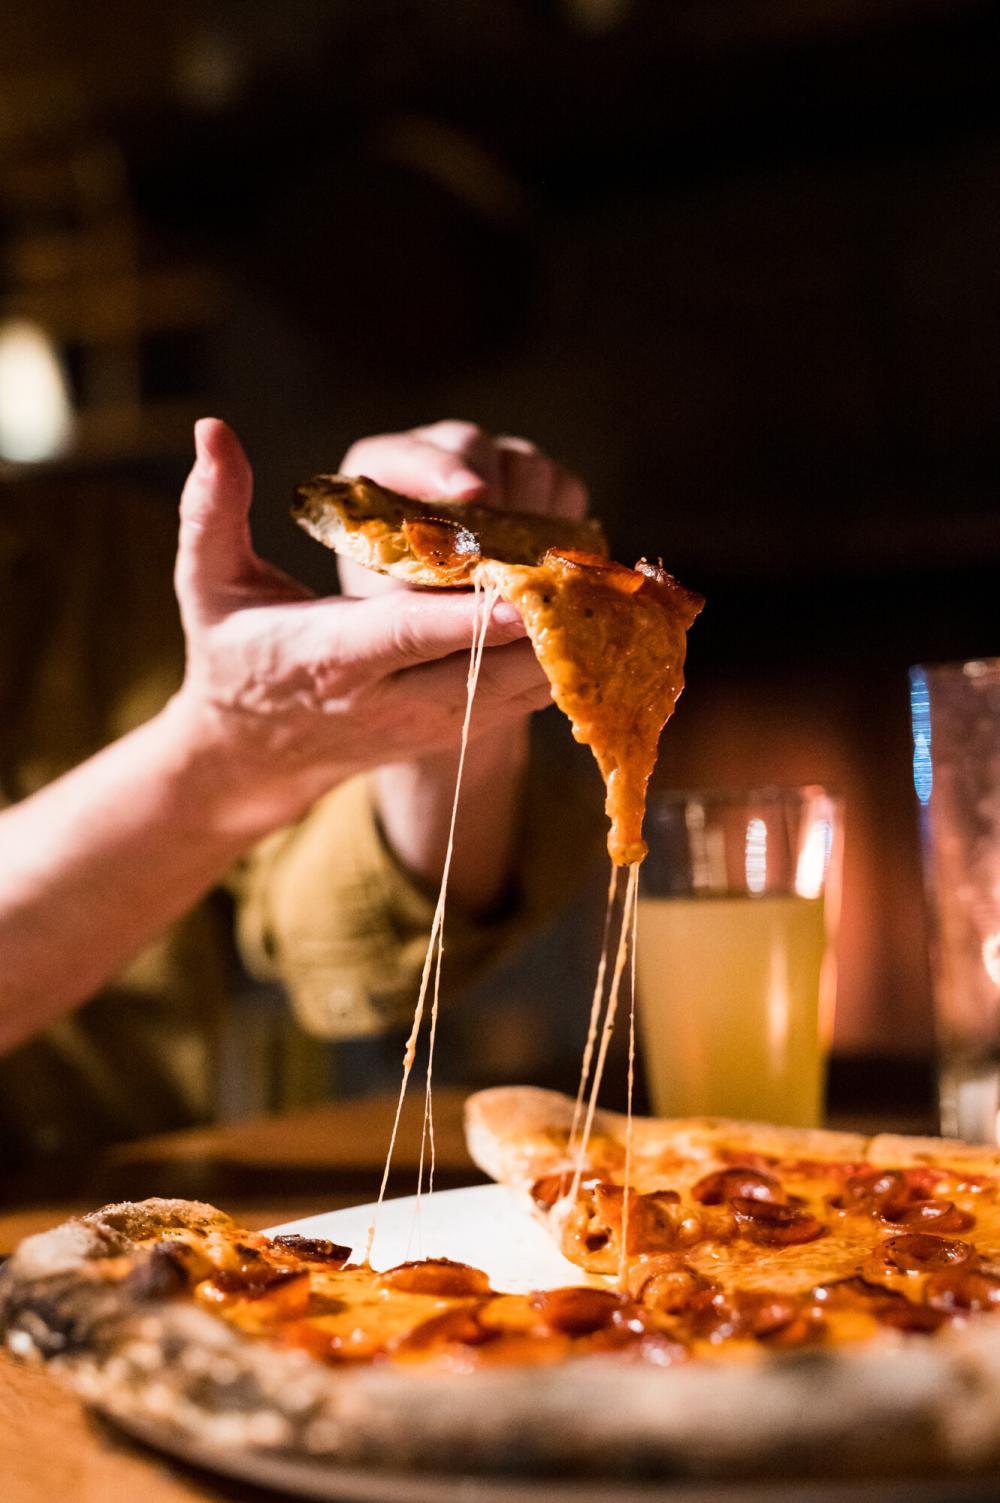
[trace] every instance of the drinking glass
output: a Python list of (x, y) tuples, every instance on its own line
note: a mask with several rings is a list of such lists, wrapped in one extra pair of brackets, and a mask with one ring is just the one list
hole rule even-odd
[(835, 935), (839, 906), (843, 827), (841, 801), (823, 787), (815, 786), (732, 792), (665, 792), (652, 795), (647, 820), (649, 854), (640, 874), (637, 968), (640, 1030), (650, 1096), (656, 1113), (669, 1116), (714, 1115), (814, 1126), (822, 1116), (826, 1057), (832, 1034), (835, 999)]
[(977, 1142), (1000, 1142), (1000, 657), (953, 664), (914, 667), (910, 670), (914, 783), (920, 809), (924, 873), (930, 936), (941, 1125), (944, 1133)]

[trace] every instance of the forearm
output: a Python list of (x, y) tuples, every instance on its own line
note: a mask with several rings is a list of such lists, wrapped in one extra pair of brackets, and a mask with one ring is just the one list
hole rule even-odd
[(201, 745), (186, 714), (174, 701), (158, 716), (30, 798), (0, 814), (0, 1052), (10, 1048), (92, 994), (145, 943), (208, 890), (253, 837), (220, 756), (210, 739)]
[[(471, 914), (486, 913), (502, 900), (511, 880), (521, 813), (521, 793), (528, 752), (528, 721), (517, 721), (471, 742), (467, 751), (449, 884), (449, 897)], [(373, 774), (376, 805), (383, 832), (397, 858), (408, 871), (432, 887), (439, 883), (445, 860), (459, 754), (452, 752), (380, 768)]]

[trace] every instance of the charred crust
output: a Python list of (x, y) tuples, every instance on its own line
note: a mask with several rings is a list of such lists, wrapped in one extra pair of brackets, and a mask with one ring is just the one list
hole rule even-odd
[(327, 1263), (340, 1267), (350, 1258), (352, 1249), (323, 1238), (311, 1238), (292, 1233), (275, 1235), (271, 1240), (274, 1246), (299, 1257), (305, 1261)]

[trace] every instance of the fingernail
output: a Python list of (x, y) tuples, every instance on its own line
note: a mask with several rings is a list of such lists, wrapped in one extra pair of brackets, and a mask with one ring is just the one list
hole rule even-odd
[(444, 488), (446, 495), (455, 499), (465, 499), (479, 495), (486, 489), (486, 485), (482, 478), (469, 470), (453, 472), (444, 483)]
[(208, 446), (207, 436), (211, 419), (201, 419), (194, 425), (194, 437), (197, 467), (206, 476), (214, 470), (214, 460)]
[(512, 626), (516, 625), (523, 626), (522, 617), (516, 606), (508, 602), (500, 601), (494, 606), (492, 613), (492, 621), (501, 626)]

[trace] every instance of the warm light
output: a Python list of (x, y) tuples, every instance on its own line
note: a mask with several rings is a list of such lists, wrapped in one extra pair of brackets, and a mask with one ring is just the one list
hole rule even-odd
[(745, 879), (748, 890), (752, 893), (761, 893), (765, 890), (767, 875), (767, 829), (764, 821), (758, 817), (748, 821), (745, 845)]
[(66, 376), (52, 341), (41, 327), (26, 319), (11, 319), (0, 323), (0, 459), (16, 463), (35, 463), (54, 458), (66, 449), (72, 437), (73, 415)]
[(1000, 987), (1000, 929), (987, 936), (982, 945), (982, 955), (985, 968), (990, 979), (994, 985)]
[(820, 897), (822, 893), (833, 844), (833, 829), (829, 819), (823, 818), (812, 823), (807, 832), (798, 857), (795, 881), (795, 891), (801, 897), (813, 899)]

